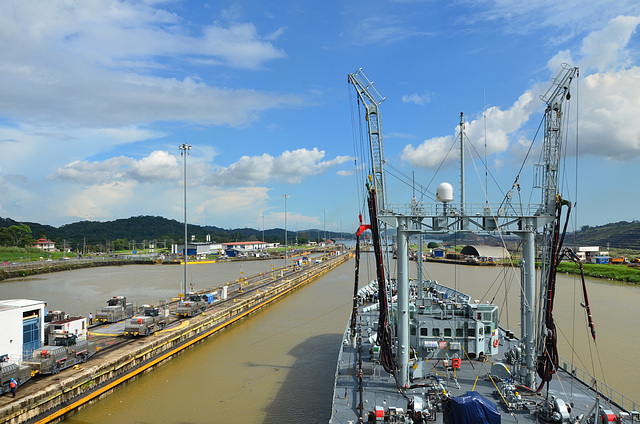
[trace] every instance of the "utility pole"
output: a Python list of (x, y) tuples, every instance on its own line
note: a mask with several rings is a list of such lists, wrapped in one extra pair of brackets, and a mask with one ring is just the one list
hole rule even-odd
[(284, 194), (284, 200), (285, 216), (284, 214), (285, 222), (285, 251), (284, 264), (285, 270), (286, 272), (287, 262), (288, 245), (287, 238), (287, 198), (290, 197), (288, 194)]
[(188, 261), (187, 248), (188, 239), (187, 228), (187, 157), (192, 147), (186, 143), (179, 146), (178, 147), (184, 159), (183, 172), (184, 170), (184, 179), (183, 183), (184, 187), (184, 247), (183, 251), (184, 265), (184, 277), (183, 294), (183, 298), (187, 297), (186, 296), (187, 290), (187, 265)]
[(323, 209), (323, 228), (324, 234), (323, 236), (325, 244), (326, 242), (326, 209)]

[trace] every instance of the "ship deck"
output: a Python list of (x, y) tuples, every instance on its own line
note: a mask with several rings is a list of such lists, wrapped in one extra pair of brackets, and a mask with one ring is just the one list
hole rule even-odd
[[(504, 362), (504, 351), (520, 342), (516, 339), (509, 340), (501, 334), (498, 354), (483, 362), (476, 360), (462, 360), (459, 369), (454, 370), (442, 360), (431, 360), (427, 362), (433, 377), (419, 382), (412, 382), (412, 386), (418, 386), (405, 391), (404, 395), (408, 397), (431, 393), (434, 401), (439, 397), (431, 386), (431, 381), (439, 381), (451, 397), (457, 397), (474, 390), (486, 399), (496, 404), (502, 423), (532, 423), (545, 422), (535, 413), (536, 405), (542, 402), (546, 396), (554, 396), (572, 407), (569, 415), (574, 419), (582, 414), (586, 416), (598, 398), (601, 409), (613, 411), (616, 415), (622, 412), (622, 422), (628, 423), (640, 421), (637, 410), (640, 406), (609, 388), (601, 386), (599, 394), (585, 383), (586, 374), (565, 363), (560, 363), (561, 369), (554, 376), (547, 389), (543, 388), (540, 394), (521, 395), (527, 404), (525, 408), (513, 409), (508, 407), (498, 391), (495, 382), (489, 376), (493, 363)], [(376, 422), (408, 422), (398, 416), (393, 416), (394, 407), (407, 412), (408, 400), (397, 390), (394, 377), (385, 371), (381, 365), (373, 361), (370, 353), (373, 346), (368, 337), (369, 327), (372, 335), (376, 333), (371, 324), (378, 320), (378, 311), (364, 312), (360, 306), (359, 320), (362, 324), (362, 403), (364, 407), (363, 422), (374, 422), (369, 415), (378, 407), (385, 408), (385, 416)], [(351, 347), (348, 327), (343, 338), (336, 371), (336, 379), (330, 424), (359, 423), (358, 406), (360, 402), (358, 362), (360, 349)], [(443, 412), (439, 400), (435, 419), (429, 422), (443, 423)]]

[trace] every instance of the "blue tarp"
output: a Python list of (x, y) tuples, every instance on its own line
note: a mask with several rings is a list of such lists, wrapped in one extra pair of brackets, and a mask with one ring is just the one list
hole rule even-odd
[(444, 423), (449, 424), (501, 424), (501, 418), (495, 403), (486, 399), (476, 392), (468, 392), (464, 395), (452, 398), (445, 404), (444, 413)]

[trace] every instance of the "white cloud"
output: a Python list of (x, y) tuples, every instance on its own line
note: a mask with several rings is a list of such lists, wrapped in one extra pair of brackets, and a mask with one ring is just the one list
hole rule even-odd
[[(154, 151), (150, 155), (139, 160), (123, 156), (111, 158), (101, 162), (75, 161), (57, 169), (54, 174), (50, 175), (49, 179), (60, 179), (87, 185), (109, 185), (132, 181), (142, 182), (153, 181), (158, 182), (176, 180), (180, 180), (180, 164), (176, 156), (172, 155), (165, 151)], [(190, 170), (193, 174), (193, 166)]]
[(472, 2), (474, 6), (481, 6), (477, 13), (459, 18), (471, 23), (479, 21), (487, 21), (493, 23), (500, 20), (500, 26), (509, 32), (518, 33), (528, 33), (538, 31), (542, 28), (554, 28), (554, 31), (547, 31), (548, 37), (547, 42), (558, 43), (565, 41), (585, 32), (596, 30), (603, 27), (609, 20), (620, 14), (640, 14), (640, 4), (634, 0), (619, 0), (614, 3), (604, 0), (597, 0), (586, 2), (582, 0), (567, 0), (563, 1), (547, 0), (528, 1), (524, 0), (483, 0), (479, 2)]
[[(276, 47), (266, 37), (261, 37), (252, 24), (240, 23), (224, 26), (217, 24), (203, 27), (199, 33), (175, 14), (144, 2), (112, 1), (81, 2), (20, 1), (4, 1), (0, 6), (0, 67), (3, 77), (0, 81), (0, 114), (9, 118), (40, 124), (54, 124), (59, 127), (80, 126), (88, 127), (123, 126), (164, 120), (238, 126), (252, 122), (259, 112), (284, 105), (302, 103), (297, 96), (260, 92), (255, 90), (212, 86), (197, 77), (175, 74), (182, 66), (168, 66), (167, 60), (187, 65), (197, 61), (237, 68), (260, 69), (267, 62), (285, 57), (284, 52)], [(160, 76), (149, 75), (153, 71)]]
[(640, 121), (637, 114), (640, 109), (640, 67), (633, 67), (626, 70), (589, 75), (583, 79), (580, 94), (580, 153), (626, 161), (635, 159), (640, 156)]
[(108, 220), (117, 217), (117, 213), (118, 205), (127, 204), (136, 199), (137, 197), (135, 189), (137, 184), (134, 182), (110, 183), (96, 184), (80, 190), (75, 190), (63, 199), (58, 199), (62, 214), (71, 217), (80, 218), (86, 220)]
[(421, 29), (411, 25), (406, 20), (392, 14), (385, 14), (380, 16), (370, 16), (355, 22), (351, 27), (351, 33), (350, 38), (354, 44), (364, 44), (389, 45), (411, 38), (418, 37), (422, 37), (431, 34)]
[(609, 21), (604, 28), (590, 33), (584, 39), (579, 52), (573, 53), (567, 50), (562, 51), (549, 61), (549, 68), (555, 70), (562, 61), (571, 62), (572, 57), (579, 57), (578, 64), (582, 76), (577, 82), (580, 86), (572, 89), (573, 95), (578, 95), (580, 119), (580, 143), (579, 154), (596, 156), (620, 160), (631, 160), (640, 156), (640, 122), (637, 118), (637, 112), (640, 108), (640, 68), (628, 65), (633, 58), (628, 50), (628, 45), (640, 22), (640, 16), (617, 16)]
[(213, 187), (205, 192), (206, 196), (196, 201), (197, 205), (194, 209), (194, 219), (201, 222), (223, 222), (231, 213), (237, 222), (255, 222), (268, 208), (269, 192), (272, 189), (265, 187), (233, 187), (227, 188)]
[[(509, 109), (504, 111), (497, 107), (490, 107), (485, 112), (486, 120), (480, 117), (465, 124), (466, 137), (478, 147), (484, 145), (486, 126), (487, 154), (499, 153), (508, 150), (511, 138), (518, 133), (534, 111), (542, 105), (535, 99), (531, 91), (526, 91)], [(445, 159), (449, 163), (457, 163), (459, 156), (459, 148), (452, 145), (459, 132), (459, 127), (454, 128), (454, 134), (442, 137), (437, 137), (426, 140), (416, 147), (410, 144), (404, 147), (399, 157), (414, 167), (437, 168)]]
[(266, 153), (260, 156), (243, 156), (236, 162), (227, 167), (221, 167), (214, 174), (212, 183), (220, 185), (252, 186), (273, 179), (294, 184), (301, 182), (303, 178), (312, 175), (317, 175), (329, 168), (343, 163), (351, 159), (347, 156), (339, 156), (330, 160), (322, 160), (326, 153), (315, 148), (311, 150), (303, 149), (283, 152), (279, 157), (274, 157)]
[(412, 93), (414, 94), (407, 95), (403, 95), (402, 98), (402, 102), (407, 103), (413, 103), (417, 105), (424, 105), (430, 102), (431, 100), (431, 94), (427, 93), (420, 95), (416, 93)]
[(637, 27), (640, 22), (640, 16), (618, 16), (611, 20), (603, 30), (593, 32), (583, 39), (581, 52), (584, 58), (579, 65), (585, 72), (591, 69), (602, 71), (612, 68), (616, 69), (622, 67), (629, 66), (630, 58), (625, 49)]
[[(559, 51), (547, 64), (553, 72), (564, 62), (573, 63), (573, 56), (578, 56), (582, 74), (581, 80), (575, 80), (571, 91), (574, 96), (578, 95), (580, 119), (580, 154), (591, 155), (621, 160), (630, 160), (640, 156), (640, 120), (635, 116), (640, 108), (640, 67), (629, 67), (630, 55), (626, 48), (640, 21), (640, 17), (619, 16), (610, 20), (604, 29), (593, 31), (585, 37), (578, 55), (566, 50)], [(492, 107), (486, 110), (487, 151), (489, 155), (508, 151), (513, 144), (512, 154), (519, 155), (528, 148), (532, 134), (526, 134), (524, 128), (530, 116), (544, 106), (533, 93), (542, 93), (543, 83), (537, 83), (524, 93), (509, 109), (504, 111), (497, 107)], [(407, 144), (399, 157), (413, 166), (436, 168), (446, 159), (449, 163), (457, 163), (459, 155), (457, 146), (452, 147), (455, 135), (427, 139), (416, 147)], [(467, 138), (477, 146), (484, 145), (485, 121), (480, 117), (466, 124)], [(601, 71), (589, 75), (583, 68)]]

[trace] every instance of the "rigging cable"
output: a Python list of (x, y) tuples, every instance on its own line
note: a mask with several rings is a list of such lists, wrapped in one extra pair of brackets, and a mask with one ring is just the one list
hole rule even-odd
[[(540, 392), (546, 383), (547, 389), (553, 375), (559, 367), (559, 356), (557, 348), (557, 336), (555, 322), (553, 316), (553, 307), (555, 295), (557, 266), (561, 258), (561, 252), (562, 246), (565, 236), (571, 209), (571, 203), (563, 199), (558, 194), (556, 197), (556, 211), (555, 218), (552, 224), (550, 263), (547, 272), (543, 314), (544, 314), (544, 333), (542, 336), (544, 347), (543, 354), (538, 357), (537, 364), (537, 372), (542, 381), (535, 392)], [(568, 210), (562, 231), (560, 231), (560, 226), (562, 210), (562, 206), (567, 206)]]

